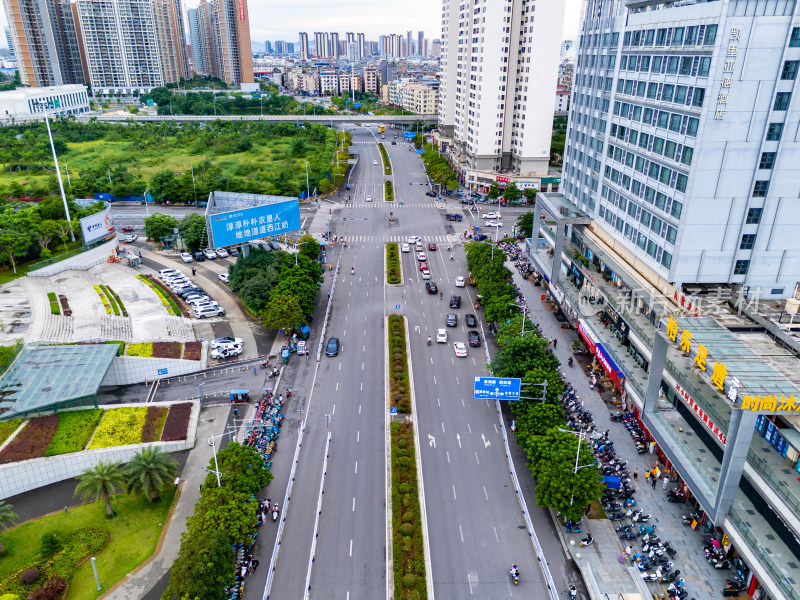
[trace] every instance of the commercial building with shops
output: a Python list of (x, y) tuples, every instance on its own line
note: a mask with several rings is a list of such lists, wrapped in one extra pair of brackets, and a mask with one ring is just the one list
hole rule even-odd
[(41, 114), (45, 106), (50, 107), (47, 112), (58, 115), (77, 115), (90, 111), (90, 106), (86, 86), (74, 84), (61, 86), (21, 88), (0, 93), (0, 118), (7, 119), (16, 117), (23, 118), (37, 113)]
[(746, 576), (750, 596), (779, 600), (800, 598), (800, 344), (783, 309), (796, 313), (799, 302), (764, 301), (742, 286), (701, 286), (679, 290), (664, 280), (652, 281), (642, 276), (640, 260), (622, 244), (598, 234), (598, 224), (561, 194), (541, 193), (536, 196), (534, 232), (526, 244), (531, 261), (543, 276), (545, 288), (583, 340), (582, 349), (594, 355), (592, 368), (599, 384), (635, 415), (651, 438), (652, 450), (678, 476), (674, 486), (683, 487), (692, 506), (702, 511), (701, 525), (719, 538), (733, 566)]

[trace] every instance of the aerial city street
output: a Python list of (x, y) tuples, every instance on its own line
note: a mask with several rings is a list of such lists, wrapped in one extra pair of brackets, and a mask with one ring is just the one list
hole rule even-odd
[(0, 600), (539, 599), (548, 600), (800, 600), (800, 339), (793, 321), (800, 309), (800, 208), (796, 205), (799, 104), (792, 99), (800, 65), (800, 28), (795, 1), (733, 0), (460, 0), (357, 3), (147, 0), (4, 0), (0, 78)]

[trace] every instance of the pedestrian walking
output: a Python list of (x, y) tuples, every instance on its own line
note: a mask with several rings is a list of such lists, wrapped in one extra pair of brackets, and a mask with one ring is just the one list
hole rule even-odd
[(658, 478), (656, 476), (652, 476), (651, 479), (652, 487), (654, 490), (657, 482), (657, 480)]
[(638, 479), (638, 466), (634, 471), (634, 479)]
[(554, 337), (553, 340), (553, 348), (556, 349), (557, 347), (557, 338)]
[(65, 505), (64, 510), (65, 514), (68, 514), (68, 507), (69, 506)]
[(233, 409), (233, 414), (234, 418), (237, 418), (238, 416), (238, 409), (236, 408)]
[(167, 329), (168, 336), (171, 336), (171, 329)]
[(192, 276), (195, 276), (196, 272), (196, 268), (194, 267), (191, 268), (192, 274)]
[(254, 364), (253, 369), (254, 376), (255, 375), (257, 375), (257, 368)]
[(648, 469), (645, 474), (645, 478), (646, 482), (649, 482), (650, 476), (650, 472)]
[(666, 491), (669, 484), (669, 477), (665, 474), (663, 478), (663, 483), (662, 488), (665, 492)]
[(252, 563), (253, 565), (253, 571), (255, 571), (258, 567), (259, 563), (258, 559), (253, 559)]

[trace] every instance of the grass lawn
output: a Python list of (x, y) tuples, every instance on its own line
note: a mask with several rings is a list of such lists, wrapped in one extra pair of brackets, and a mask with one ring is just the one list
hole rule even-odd
[[(44, 259), (38, 258), (29, 263), (17, 264), (17, 274), (9, 267), (6, 269), (0, 271), (0, 285), (24, 276), (28, 273), (28, 266), (41, 262)], [(78, 240), (77, 242), (67, 242), (67, 248), (65, 251), (63, 244), (60, 245), (58, 251), (54, 252), (50, 258), (51, 262), (58, 262), (58, 257), (73, 250), (80, 248), (81, 244)]]
[(174, 495), (174, 490), (170, 488), (165, 494), (163, 503), (157, 499), (153, 502), (143, 501), (141, 496), (119, 495), (111, 502), (118, 513), (116, 520), (108, 518), (103, 501), (72, 508), (67, 515), (63, 511), (22, 525), (0, 535), (2, 539), (22, 553), (21, 557), (8, 548), (0, 558), (0, 578), (21, 568), (38, 555), (41, 536), (48, 532), (66, 532), (85, 527), (99, 527), (110, 531), (110, 539), (107, 547), (96, 556), (96, 564), (101, 585), (103, 590), (97, 591), (91, 564), (88, 560), (76, 570), (69, 582), (68, 600), (94, 599), (106, 591), (151, 555), (154, 551)]

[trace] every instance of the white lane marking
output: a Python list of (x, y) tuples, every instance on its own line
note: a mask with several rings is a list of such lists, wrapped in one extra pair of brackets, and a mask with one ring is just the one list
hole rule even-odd
[(457, 433), (457, 441), (460, 449), (462, 447), (461, 444), (460, 434)]
[(342, 336), (343, 338), (346, 334), (346, 329), (344, 329), (343, 332)]
[(365, 363), (362, 362), (361, 368), (362, 366), (362, 372), (365, 368)]
[(359, 405), (358, 412), (359, 416), (361, 413), (361, 405)]
[(350, 557), (352, 557), (352, 553), (353, 541), (351, 538), (350, 543), (350, 549), (349, 553)]
[(360, 390), (363, 391), (363, 382), (361, 382), (360, 386)]
[(354, 473), (357, 474), (358, 472), (358, 464), (356, 460), (355, 464), (355, 468)]
[(362, 352), (364, 352), (366, 348), (364, 344), (362, 347)]
[(476, 462), (479, 466), (480, 464), (480, 462), (476, 451), (475, 454)]
[(448, 465), (451, 461), (450, 462), (449, 452), (446, 452), (447, 459), (448, 463)]
[(437, 396), (437, 406), (441, 406), (440, 401), (440, 400)]
[(335, 403), (332, 408), (332, 415), (335, 415), (335, 405), (336, 407)]
[(442, 421), (441, 425), (443, 433), (445, 433), (445, 429), (444, 424)]
[(352, 504), (352, 512), (356, 511), (355, 510), (355, 497), (353, 497)]
[(342, 364), (341, 362), (339, 365), (338, 371), (339, 370), (341, 370)]
[(471, 430), (471, 426), (468, 422), (468, 430), (470, 434), (472, 433)]
[(496, 539), (496, 541), (499, 545), (499, 537), (497, 533), (496, 527), (493, 527), (494, 532)]
[(496, 424), (494, 426), (496, 434), (499, 434), (499, 431)]
[(462, 402), (462, 407), (465, 407), (465, 402), (463, 396), (461, 400)]
[[(457, 499), (456, 491), (454, 485), (452, 485), (452, 489), (454, 497), (454, 500), (458, 500)], [(463, 540), (463, 533), (462, 535), (462, 542)]]
[[(463, 532), (462, 527), (463, 526), (459, 525), (459, 529), (460, 533), (461, 541), (464, 542)], [(455, 491), (454, 494), (455, 496)]]
[(459, 379), (456, 375), (456, 381), (457, 385), (460, 385)]
[(335, 391), (338, 391), (339, 383), (337, 382), (336, 384)]
[(433, 377), (434, 383), (436, 386), (436, 378), (435, 376)]
[(347, 323), (348, 318), (346, 314), (345, 320)]
[(483, 486), (483, 488), (486, 500), (488, 501), (488, 494), (487, 490), (485, 486)]

